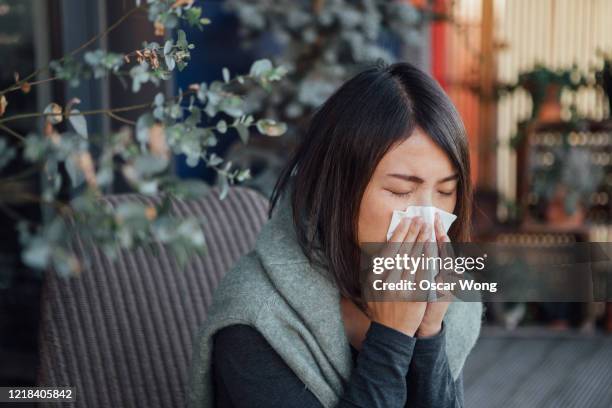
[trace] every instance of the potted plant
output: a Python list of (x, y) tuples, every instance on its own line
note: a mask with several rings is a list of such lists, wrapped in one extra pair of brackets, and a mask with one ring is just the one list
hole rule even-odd
[(612, 53), (606, 53), (601, 50), (597, 50), (597, 54), (602, 58), (603, 62), (599, 70), (595, 72), (596, 84), (601, 87), (605, 94), (608, 100), (609, 112), (607, 117), (612, 118)]
[(574, 227), (583, 223), (588, 207), (588, 203), (592, 194), (596, 192), (603, 175), (601, 167), (593, 164), (589, 149), (577, 146), (573, 146), (568, 143), (568, 134), (564, 134), (564, 143), (545, 153), (541, 160), (531, 160), (530, 171), (533, 179), (531, 193), (545, 202), (545, 214), (546, 221), (559, 227)]
[(577, 90), (579, 87), (587, 84), (586, 78), (578, 72), (576, 65), (569, 69), (552, 70), (542, 64), (538, 63), (530, 71), (524, 71), (519, 74), (517, 81), (513, 84), (498, 86), (499, 93), (512, 92), (517, 89), (521, 88), (528, 92), (532, 101), (532, 110), (531, 119), (541, 122), (555, 122), (561, 120), (561, 94), (564, 89)]

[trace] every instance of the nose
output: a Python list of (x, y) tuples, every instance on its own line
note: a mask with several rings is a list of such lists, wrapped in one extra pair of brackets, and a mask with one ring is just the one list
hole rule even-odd
[(420, 206), (434, 206), (433, 199), (433, 193), (427, 189), (422, 189), (419, 194), (415, 197), (415, 200), (413, 205)]

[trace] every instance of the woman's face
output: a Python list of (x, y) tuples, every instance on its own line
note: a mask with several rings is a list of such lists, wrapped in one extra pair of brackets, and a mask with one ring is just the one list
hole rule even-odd
[(444, 151), (418, 127), (409, 138), (393, 147), (385, 154), (377, 166), (365, 190), (360, 207), (358, 225), (358, 243), (371, 242), (385, 242), (388, 228), (393, 210), (404, 210), (410, 205), (433, 206), (452, 213), (455, 207), (457, 196), (458, 174)]

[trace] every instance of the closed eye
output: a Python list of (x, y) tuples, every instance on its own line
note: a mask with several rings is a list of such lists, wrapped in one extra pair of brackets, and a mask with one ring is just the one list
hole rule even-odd
[(447, 192), (441, 191), (437, 191), (441, 194), (446, 196), (450, 196), (454, 193), (454, 189), (453, 191)]
[(413, 193), (412, 191), (404, 192), (396, 192), (389, 190), (388, 191), (393, 195), (399, 197), (406, 197)]

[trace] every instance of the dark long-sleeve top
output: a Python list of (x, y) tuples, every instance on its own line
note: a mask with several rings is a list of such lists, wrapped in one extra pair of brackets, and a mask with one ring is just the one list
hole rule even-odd
[[(439, 408), (463, 406), (463, 390), (462, 375), (454, 382), (449, 368), (445, 350), (445, 325), (437, 335), (426, 338), (415, 338), (373, 321), (359, 352), (351, 346), (354, 368), (337, 407), (430, 407)], [(255, 328), (247, 325), (231, 325), (220, 330), (214, 337), (213, 356), (214, 390), (216, 406), (233, 408), (254, 407), (284, 407), (317, 408), (322, 406), (314, 394), (305, 385)]]

